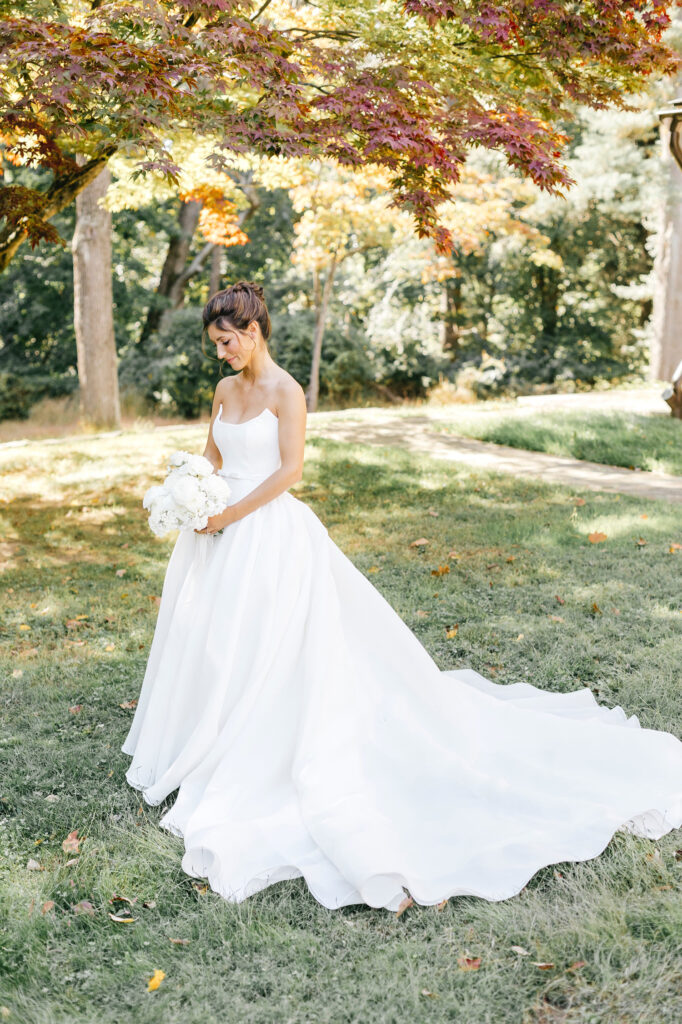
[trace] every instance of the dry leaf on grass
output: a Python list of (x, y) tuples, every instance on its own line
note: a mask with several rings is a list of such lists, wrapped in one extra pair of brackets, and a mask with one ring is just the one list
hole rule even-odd
[(409, 545), (411, 547), (423, 546), (428, 544), (429, 540), (423, 537), (421, 537), (411, 542)]
[(414, 905), (414, 901), (411, 897), (407, 896), (401, 902), (396, 913), (396, 918), (401, 916), (409, 907)]
[(85, 836), (78, 837), (78, 828), (68, 834), (67, 838), (62, 841), (62, 849), (68, 853), (80, 853), (79, 844), (85, 840)]
[(463, 970), (478, 970), (481, 965), (481, 958), (476, 958), (461, 956), (457, 960), (458, 966)]
[(605, 541), (607, 538), (607, 534), (600, 532), (593, 532), (588, 535), (588, 541), (591, 543), (599, 543)]

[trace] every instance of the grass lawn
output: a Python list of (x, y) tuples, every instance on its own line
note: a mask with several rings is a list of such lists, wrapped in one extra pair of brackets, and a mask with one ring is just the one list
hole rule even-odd
[[(173, 799), (149, 808), (124, 780), (130, 759), (120, 751), (140, 688), (172, 540), (153, 538), (140, 503), (143, 491), (162, 477), (167, 455), (176, 448), (203, 451), (205, 427), (31, 444), (1, 451), (2, 687), (0, 750), (0, 1018), (12, 1024), (129, 1024), (265, 1024), (449, 1022), (460, 1024), (672, 1024), (682, 1019), (682, 834), (674, 832), (657, 842), (618, 832), (597, 859), (544, 867), (516, 897), (495, 903), (472, 897), (452, 897), (444, 908), (413, 906), (401, 916), (359, 905), (331, 912), (315, 902), (302, 879), (282, 882), (234, 906), (181, 870), (182, 841), (156, 825)], [(498, 681), (526, 680), (563, 692), (588, 684), (601, 702), (637, 714), (642, 725), (681, 734), (680, 675), (682, 527), (677, 506), (601, 493), (580, 493), (421, 459), (403, 452), (309, 438), (304, 479), (292, 490), (318, 514), (334, 539), (393, 605), (443, 668), (472, 667)], [(147, 983), (157, 969), (166, 975), (151, 992)], [(419, 536), (430, 540), (421, 549), (408, 546)], [(598, 530), (608, 538), (595, 544), (587, 538)]]
[(523, 449), (546, 452), (609, 465), (680, 475), (682, 471), (682, 422), (663, 413), (647, 415), (630, 412), (559, 411), (538, 413), (468, 412), (464, 406), (461, 413), (457, 412), (450, 423), (437, 425), (439, 430)]

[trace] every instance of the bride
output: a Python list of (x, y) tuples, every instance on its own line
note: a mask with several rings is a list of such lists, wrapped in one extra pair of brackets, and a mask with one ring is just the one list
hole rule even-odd
[(682, 825), (682, 742), (671, 733), (641, 727), (636, 715), (599, 705), (588, 687), (565, 693), (546, 692), (528, 683), (496, 684), (469, 668), (442, 671), (397, 613), (336, 545), (315, 513), (288, 490), (302, 475), (307, 406), (300, 385), (271, 358), (267, 343), (272, 329), (261, 286), (241, 281), (209, 298), (202, 320), (218, 356), (238, 372), (217, 384), (204, 454), (231, 486), (230, 504), (201, 531), (180, 532), (168, 562), (155, 632), (136, 711), (121, 751), (133, 757), (125, 778), (153, 806), (177, 789), (177, 797), (158, 824), (184, 839), (183, 870), (204, 879), (227, 900), (237, 902), (278, 881), (302, 876), (314, 898), (329, 909), (359, 902), (396, 912), (407, 895), (425, 906), (462, 894), (499, 902), (517, 894), (542, 866), (597, 857), (618, 830), (655, 839)]

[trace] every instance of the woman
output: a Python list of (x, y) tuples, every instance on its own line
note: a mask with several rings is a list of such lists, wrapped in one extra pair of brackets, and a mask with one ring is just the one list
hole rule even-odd
[(306, 413), (302, 389), (269, 354), (270, 322), (261, 287), (241, 282), (214, 295), (204, 308), (203, 323), (217, 352), (237, 373), (217, 384), (205, 454), (231, 485), (231, 503), (201, 531), (179, 534), (168, 564), (154, 638), (135, 716), (122, 750), (133, 757), (126, 779), (154, 806), (178, 788), (177, 798), (160, 820), (161, 827), (184, 837), (183, 869), (231, 901), (239, 901), (280, 880), (303, 876), (314, 897), (329, 909), (359, 902), (396, 911), (407, 894), (422, 905), (464, 893), (497, 902), (518, 893), (539, 868), (556, 862), (587, 860), (601, 853), (618, 829), (656, 839), (682, 824), (682, 744), (672, 733), (641, 728), (636, 716), (598, 705), (589, 687), (566, 693), (543, 691), (527, 683), (496, 684), (470, 669), (441, 671), (406, 624), (331, 539), (320, 519), (287, 490), (302, 474)]

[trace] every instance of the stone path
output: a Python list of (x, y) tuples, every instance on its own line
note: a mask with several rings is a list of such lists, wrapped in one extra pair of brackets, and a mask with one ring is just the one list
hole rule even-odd
[(308, 417), (307, 435), (365, 444), (394, 447), (440, 459), (465, 464), (476, 470), (487, 470), (531, 477), (537, 480), (581, 489), (611, 491), (646, 498), (668, 500), (682, 504), (682, 477), (672, 475), (627, 469), (510, 447), (434, 431), (433, 423), (446, 418), (436, 410), (423, 414), (397, 415), (386, 409), (363, 410), (346, 413), (311, 413)]

